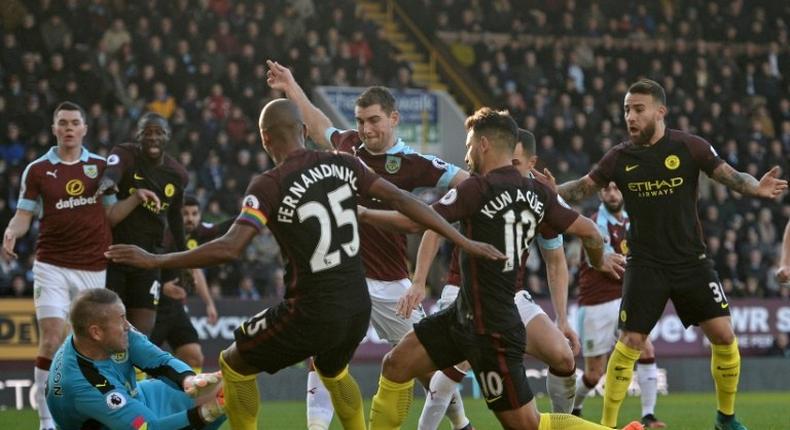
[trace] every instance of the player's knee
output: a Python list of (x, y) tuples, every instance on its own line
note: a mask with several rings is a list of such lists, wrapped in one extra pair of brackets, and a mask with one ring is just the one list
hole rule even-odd
[(568, 344), (564, 342), (556, 342), (551, 346), (547, 352), (550, 366), (554, 370), (563, 374), (568, 374), (576, 368), (576, 365), (572, 350)]
[(731, 329), (727, 331), (720, 331), (712, 333), (708, 336), (709, 341), (713, 344), (718, 345), (728, 345), (732, 344), (735, 340), (735, 335)]
[(624, 331), (620, 336), (619, 340), (627, 346), (633, 349), (642, 350), (647, 339), (647, 335), (641, 333)]
[(600, 379), (602, 378), (603, 374), (603, 369), (596, 367), (595, 368), (585, 369), (584, 373), (584, 377), (586, 381), (593, 384), (597, 384)]
[(654, 359), (655, 357), (655, 352), (653, 344), (649, 340), (644, 343), (642, 350), (641, 348), (641, 353), (640, 358), (643, 359)]
[(412, 379), (409, 373), (408, 362), (405, 358), (394, 349), (385, 354), (382, 364), (382, 375), (390, 381), (401, 383)]

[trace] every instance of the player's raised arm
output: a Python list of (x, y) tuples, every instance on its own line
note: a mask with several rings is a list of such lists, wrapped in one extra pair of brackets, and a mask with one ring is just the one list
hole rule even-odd
[(325, 149), (333, 149), (332, 143), (328, 141), (324, 133), (332, 124), (328, 117), (314, 105), (310, 101), (308, 97), (303, 90), (295, 80), (290, 70), (286, 67), (274, 61), (267, 60), (267, 65), (269, 69), (267, 73), (267, 83), (271, 88), (279, 90), (285, 93), (286, 97), (295, 103), (303, 117), (304, 121), (307, 126), (309, 136), (316, 144)]
[(726, 163), (721, 163), (712, 173), (711, 177), (718, 182), (739, 193), (749, 196), (767, 198), (771, 199), (777, 197), (787, 190), (789, 181), (779, 178), (780, 169), (777, 165), (763, 175), (759, 181), (751, 175), (747, 173), (738, 171)]

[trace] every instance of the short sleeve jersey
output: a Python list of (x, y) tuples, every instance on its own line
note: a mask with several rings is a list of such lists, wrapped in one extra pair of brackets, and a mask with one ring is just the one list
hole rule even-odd
[[(622, 281), (614, 279), (603, 273), (592, 268), (586, 260), (583, 258), (579, 274), (579, 287), (578, 300), (579, 304), (588, 306), (603, 303), (621, 297), (622, 293)], [(617, 253), (623, 255), (628, 255), (628, 246), (626, 237), (629, 224), (628, 215), (623, 210), (623, 221), (619, 220), (606, 209), (602, 202), (597, 212), (591, 216), (604, 240), (604, 253)]]
[(186, 410), (167, 417), (157, 417), (145, 402), (155, 399), (144, 399), (136, 384), (135, 366), (152, 376), (162, 380), (175, 390), (182, 390), (183, 380), (189, 375), (194, 374), (189, 366), (152, 344), (143, 334), (133, 330), (129, 332), (129, 347), (127, 351), (115, 354), (104, 360), (92, 360), (80, 354), (74, 346), (72, 334), (67, 338), (54, 356), (47, 382), (46, 391), (47, 403), (54, 418), (62, 430), (97, 429), (192, 428)]
[[(161, 204), (158, 210), (153, 203), (140, 204), (122, 221), (112, 229), (114, 243), (135, 244), (149, 251), (153, 251), (162, 246), (164, 232), (170, 218), (181, 217), (180, 210), (183, 200), (183, 194), (188, 182), (188, 174), (183, 166), (167, 154), (162, 164), (158, 165), (147, 162), (139, 147), (129, 142), (114, 147), (107, 160), (109, 173), (118, 177), (119, 198), (126, 198), (140, 188), (149, 189), (157, 194)], [(171, 215), (171, 211), (179, 212)]]
[(629, 141), (621, 143), (609, 150), (589, 175), (599, 186), (604, 187), (611, 181), (615, 182), (624, 196), (625, 205), (630, 215), (630, 227), (628, 232), (629, 264), (642, 264), (658, 267), (695, 264), (706, 258), (701, 226), (697, 207), (699, 171), (710, 175), (723, 161), (707, 141), (697, 136), (677, 130), (667, 129), (665, 135), (656, 143), (647, 147), (636, 145)]
[(546, 186), (533, 179), (522, 177), (515, 167), (509, 166), (493, 170), (483, 176), (474, 176), (464, 181), (455, 189), (450, 190), (441, 200), (433, 205), (434, 209), (450, 222), (460, 220), (462, 233), (471, 239), (492, 244), (507, 257), (507, 261), (493, 261), (470, 256), (464, 251), (459, 252), (462, 280), (460, 293), (456, 305), (459, 321), (463, 324), (471, 322), (476, 333), (482, 334), (506, 331), (522, 324), (512, 297), (521, 287), (529, 246), (539, 231), (551, 230), (560, 233), (564, 232), (579, 216), (577, 212), (562, 204), (557, 195)]
[(253, 178), (246, 192), (241, 213), (235, 222), (251, 226), (259, 231), (267, 226), (277, 241), (286, 260), (286, 286), (285, 298), (293, 312), (310, 319), (327, 320), (346, 317), (370, 304), (359, 253), (361, 244), (356, 211), (358, 200), (357, 195), (366, 196), (369, 188), (379, 178), (360, 161), (346, 154), (305, 150), (292, 152), (278, 167)]
[[(460, 169), (435, 157), (417, 153), (400, 140), (385, 154), (374, 155), (367, 151), (356, 129), (343, 131), (330, 127), (326, 132), (327, 137), (337, 150), (355, 155), (379, 175), (401, 189), (411, 192), (418, 188), (433, 187), (447, 187)], [(389, 281), (408, 278), (406, 250), (406, 239), (404, 235), (390, 232), (365, 223), (361, 227), (362, 255), (367, 277), (378, 280)], [(366, 207), (376, 209), (391, 209), (389, 206), (377, 200), (362, 197), (360, 204)]]
[(104, 206), (114, 203), (116, 196), (106, 196), (101, 202), (94, 198), (98, 185), (98, 181), (106, 166), (105, 159), (90, 152), (83, 148), (79, 160), (74, 163), (65, 163), (58, 157), (56, 146), (28, 165), (22, 174), (20, 197), (17, 208), (39, 214), (41, 222), (36, 251), (36, 260), (62, 267), (93, 271), (105, 270), (107, 263), (103, 254), (109, 245), (111, 240), (109, 223), (106, 218)]

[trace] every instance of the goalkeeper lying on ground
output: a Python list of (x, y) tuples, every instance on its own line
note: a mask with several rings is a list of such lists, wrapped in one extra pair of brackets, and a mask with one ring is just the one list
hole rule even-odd
[[(126, 319), (124, 306), (116, 293), (106, 289), (91, 289), (81, 294), (72, 304), (70, 315), (73, 332), (56, 353), (47, 384), (46, 399), (55, 420), (61, 430), (90, 428), (103, 429), (161, 430), (170, 429), (217, 429), (224, 420), (220, 373), (195, 375), (188, 365), (156, 347), (142, 334), (133, 329)], [(135, 378), (135, 366), (155, 378), (137, 382)]]

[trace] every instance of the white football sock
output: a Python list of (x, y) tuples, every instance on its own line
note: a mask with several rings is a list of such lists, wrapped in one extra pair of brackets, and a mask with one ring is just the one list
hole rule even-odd
[(426, 399), (418, 424), (418, 430), (436, 430), (444, 417), (454, 393), (457, 393), (457, 382), (453, 380), (440, 371), (436, 371), (432, 377), (429, 384), (429, 391), (426, 395)]
[(306, 398), (307, 410), (307, 424), (308, 430), (327, 430), (331, 423), (334, 412), (330, 394), (323, 384), (318, 375), (315, 371), (309, 371), (307, 381), (307, 394)]
[(654, 414), (657, 397), (657, 366), (655, 362), (647, 364), (638, 363), (636, 368), (637, 374), (637, 379), (641, 392), (642, 417), (649, 414)]
[(546, 382), (547, 389), (552, 405), (552, 411), (556, 413), (569, 413), (572, 411), (576, 387), (576, 378), (575, 371), (567, 376), (560, 376), (556, 375), (549, 369)]
[(40, 424), (40, 429), (53, 429), (56, 427), (50, 411), (46, 402), (45, 389), (49, 373), (49, 370), (42, 369), (36, 366), (34, 369), (34, 381), (37, 387), (35, 398), (37, 405)]
[(582, 409), (584, 401), (588, 395), (595, 387), (588, 387), (584, 380), (584, 374), (580, 374), (576, 380), (575, 395), (573, 409)]
[(462, 399), (460, 392), (456, 389), (452, 394), (450, 401), (445, 414), (450, 421), (454, 429), (461, 429), (468, 425), (470, 422), (466, 415)]

